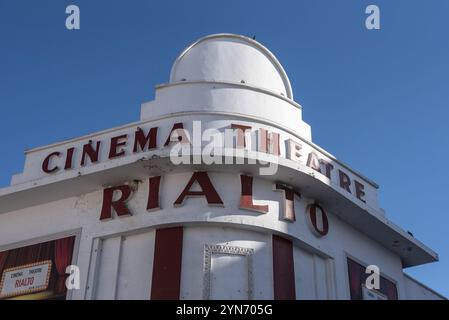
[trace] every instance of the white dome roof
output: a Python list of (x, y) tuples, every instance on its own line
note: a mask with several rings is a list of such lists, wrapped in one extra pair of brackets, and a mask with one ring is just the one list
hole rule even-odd
[(283, 96), (293, 99), (293, 96), (289, 80), (282, 66), (272, 53), (266, 48), (254, 40), (244, 36), (231, 34), (217, 34), (204, 37), (189, 46), (181, 53), (172, 66), (170, 77), (170, 83), (182, 81), (214, 81), (244, 84), (272, 91)]

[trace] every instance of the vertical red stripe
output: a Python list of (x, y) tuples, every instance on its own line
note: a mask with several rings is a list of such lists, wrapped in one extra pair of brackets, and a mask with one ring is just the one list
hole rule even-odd
[(158, 229), (156, 231), (152, 280), (151, 299), (168, 299), (175, 300), (179, 299), (180, 295), (181, 266), (182, 260), (183, 227), (176, 227), (172, 228)]
[(291, 241), (275, 235), (274, 234), (272, 239), (273, 253), (273, 269), (274, 291), (274, 300), (296, 300), (295, 279), (293, 252), (293, 246)]

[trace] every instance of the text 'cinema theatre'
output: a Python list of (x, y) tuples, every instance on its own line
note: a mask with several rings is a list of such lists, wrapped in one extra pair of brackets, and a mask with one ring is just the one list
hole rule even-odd
[[(13, 176), (10, 186), (0, 189), (0, 299), (443, 299), (445, 298), (405, 274), (403, 268), (438, 261), (436, 253), (390, 221), (378, 204), (378, 186), (312, 142), (310, 126), (302, 121), (302, 107), (294, 101), (289, 79), (280, 63), (268, 49), (250, 38), (231, 34), (218, 34), (202, 38), (185, 49), (174, 62), (168, 83), (156, 86), (155, 100), (142, 104), (140, 121), (27, 151), (23, 173)], [(367, 286), (366, 266), (376, 265), (380, 272), (378, 288)], [(79, 288), (65, 286), (70, 272), (79, 279)]]

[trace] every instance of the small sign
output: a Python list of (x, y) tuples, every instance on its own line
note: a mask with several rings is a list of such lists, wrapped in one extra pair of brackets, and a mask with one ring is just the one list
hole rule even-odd
[(5, 269), (3, 272), (0, 284), (0, 299), (3, 298), (29, 294), (32, 293), (46, 290), (48, 287), (51, 271), (52, 263), (51, 259), (46, 261), (38, 262), (31, 264)]
[(366, 286), (362, 285), (363, 300), (388, 300), (387, 296), (386, 296), (378, 291), (373, 289), (368, 289)]

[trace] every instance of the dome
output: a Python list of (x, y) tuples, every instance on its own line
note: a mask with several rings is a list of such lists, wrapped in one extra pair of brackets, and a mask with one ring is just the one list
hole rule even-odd
[(291, 87), (288, 77), (280, 63), (270, 51), (258, 42), (245, 36), (230, 34), (216, 34), (203, 37), (186, 48), (175, 61), (172, 67), (170, 77), (170, 83), (184, 81), (212, 81), (242, 84), (267, 90), (274, 92), (288, 98), (293, 99)]

